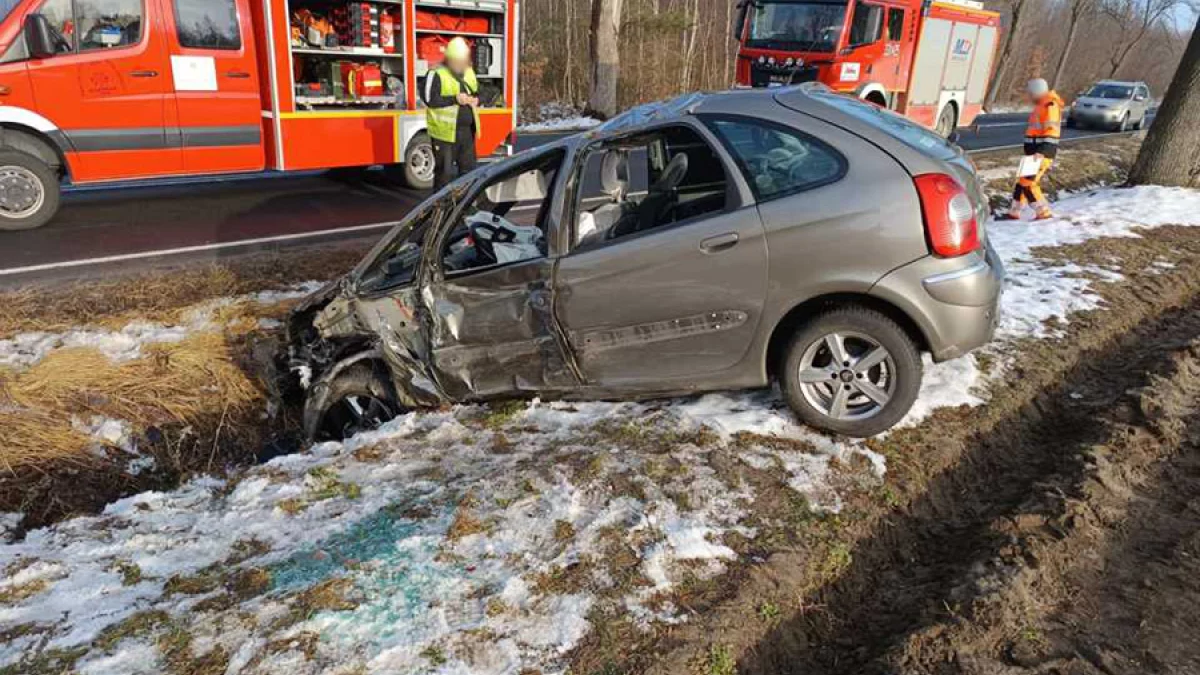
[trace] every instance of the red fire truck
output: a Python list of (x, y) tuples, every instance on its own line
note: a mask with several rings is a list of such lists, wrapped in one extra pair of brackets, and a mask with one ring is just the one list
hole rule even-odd
[(734, 32), (741, 37), (736, 73), (738, 85), (761, 87), (818, 80), (838, 91), (857, 96), (896, 111), (947, 136), (957, 127), (969, 125), (981, 111), (998, 45), (1000, 15), (983, 9), (982, 3), (965, 0), (741, 0)]
[(441, 59), (447, 42), (462, 35), (472, 44), (483, 109), (477, 150), (482, 157), (503, 149), (516, 123), (519, 0), (8, 0), (0, 9), (0, 229), (27, 229), (47, 223), (58, 206), (60, 181), (82, 184), (183, 175), (206, 175), (267, 170), (288, 171), (376, 165), (395, 166), (413, 187), (426, 187), (432, 182), (433, 158), (419, 94), (426, 72)]

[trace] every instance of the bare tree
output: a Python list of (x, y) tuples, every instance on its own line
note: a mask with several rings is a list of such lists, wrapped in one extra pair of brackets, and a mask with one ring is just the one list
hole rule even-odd
[(607, 118), (616, 114), (618, 110), (617, 92), (620, 75), (620, 32), (623, 0), (592, 0), (591, 32), (590, 36), (591, 84), (588, 106), (589, 112)]
[(1104, 11), (1119, 27), (1119, 38), (1115, 43), (1109, 59), (1110, 70), (1108, 74), (1110, 78), (1115, 76), (1131, 53), (1151, 31), (1157, 25), (1181, 4), (1180, 0), (1109, 0), (1103, 7)]
[(1010, 19), (1009, 26), (1003, 32), (1003, 42), (997, 60), (997, 67), (993, 75), (986, 97), (986, 106), (991, 107), (995, 102), (1001, 89), (1001, 84), (1006, 78), (1011, 63), (1016, 37), (1019, 31), (1022, 12), (1027, 0), (1011, 0), (1008, 7)]
[(1085, 15), (1094, 9), (1094, 0), (1070, 0), (1068, 11), (1068, 25), (1065, 44), (1062, 49), (1051, 83), (1051, 88), (1056, 90), (1061, 86), (1068, 62), (1075, 43), (1081, 20)]
[(1133, 185), (1150, 184), (1191, 186), (1200, 174), (1200, 28), (1193, 31), (1190, 41), (1146, 140), (1130, 173), (1129, 183)]

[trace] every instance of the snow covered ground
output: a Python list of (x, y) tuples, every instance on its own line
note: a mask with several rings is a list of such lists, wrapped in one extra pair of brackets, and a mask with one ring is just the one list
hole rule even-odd
[(567, 132), (587, 130), (599, 126), (602, 121), (582, 114), (580, 110), (568, 104), (558, 103), (549, 103), (541, 106), (533, 121), (518, 127), (518, 133)]
[[(0, 667), (37, 653), (71, 661), (81, 673), (158, 673), (185, 658), (224, 664), (223, 673), (482, 673), (561, 672), (564, 655), (586, 635), (596, 613), (623, 613), (638, 625), (687, 621), (687, 613), (671, 603), (671, 592), (695, 579), (716, 576), (738, 555), (736, 541), (755, 538), (760, 523), (751, 512), (755, 488), (738, 467), (776, 473), (816, 511), (838, 511), (843, 480), (878, 481), (886, 470), (884, 459), (857, 443), (830, 440), (796, 424), (775, 392), (710, 394), (683, 400), (636, 404), (536, 402), (491, 410), (474, 406), (406, 416), (373, 433), (274, 460), (228, 480), (199, 478), (172, 492), (141, 494), (112, 504), (101, 514), (29, 533), (22, 542), (0, 544)], [(992, 224), (988, 233), (1010, 272), (996, 353), (1011, 339), (1052, 336), (1046, 320), (1100, 305), (1082, 269), (1037, 261), (1031, 249), (1081, 242), (1089, 238), (1137, 236), (1133, 229), (1167, 224), (1200, 225), (1200, 191), (1160, 188), (1098, 191), (1064, 198), (1051, 222)], [(905, 423), (916, 424), (937, 407), (980, 404), (986, 378), (971, 357), (929, 368), (917, 407)], [(120, 431), (101, 419), (95, 422), (97, 436)], [(58, 349), (72, 341), (60, 337), (44, 349)], [(1102, 278), (1120, 278), (1116, 268), (1101, 270)], [(0, 346), (0, 359), (20, 349)]]

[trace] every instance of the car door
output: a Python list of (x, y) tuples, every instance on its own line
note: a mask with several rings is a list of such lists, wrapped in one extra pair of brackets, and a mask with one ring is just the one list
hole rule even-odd
[(262, 109), (250, 11), (246, 0), (158, 0), (169, 8), (165, 22), (183, 165), (189, 173), (210, 173), (258, 170), (264, 168), (264, 152), (262, 144)]
[[(668, 390), (686, 388), (699, 377), (730, 369), (744, 357), (755, 333), (766, 295), (767, 251), (762, 223), (742, 184), (707, 130), (689, 120), (592, 147), (580, 164), (585, 175), (600, 166), (613, 176), (646, 177), (645, 185), (605, 179), (602, 195), (576, 194), (572, 250), (560, 260), (555, 279), (556, 312), (581, 371), (589, 386)], [(617, 163), (599, 153), (619, 153), (631, 166), (613, 169)], [(669, 177), (681, 161), (688, 165), (682, 178)]]
[(59, 39), (59, 53), (49, 58), (29, 59), (27, 67), (39, 113), (59, 127), (75, 152), (72, 179), (78, 182), (127, 178), (177, 173), (182, 165), (179, 149), (167, 133), (167, 105), (171, 97), (166, 53), (155, 0), (46, 0), (32, 10), (45, 16)]
[(550, 393), (570, 390), (579, 382), (565, 355), (564, 345), (554, 320), (552, 283), (555, 261), (547, 254), (545, 234), (556, 183), (565, 154), (561, 149), (541, 153), (498, 176), (480, 182), (463, 200), (463, 205), (443, 226), (424, 254), (432, 261), (424, 297), (429, 320), (429, 341), (437, 384), (452, 400), (467, 401), (524, 393)]
[(885, 58), (887, 50), (884, 32), (886, 9), (881, 5), (860, 1), (854, 3), (854, 13), (850, 21), (845, 48), (842, 52), (847, 64), (860, 64), (861, 69), (856, 80), (847, 80), (852, 71), (843, 66), (843, 84), (853, 81), (873, 81), (883, 83), (891, 81), (895, 78), (895, 66), (898, 61), (898, 51), (893, 59)]

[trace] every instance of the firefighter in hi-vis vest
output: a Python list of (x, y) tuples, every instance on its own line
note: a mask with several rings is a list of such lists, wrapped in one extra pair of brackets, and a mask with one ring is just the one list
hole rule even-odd
[(434, 190), (440, 189), (458, 176), (470, 172), (477, 167), (476, 141), (479, 131), (479, 84), (471, 63), (471, 50), (465, 39), (456, 36), (446, 47), (444, 63), (431, 70), (426, 78), (424, 92), (428, 132), (432, 141), (435, 158), (435, 171)]
[(1053, 217), (1052, 212), (1040, 185), (1041, 181), (1052, 166), (1057, 153), (1061, 135), (1063, 100), (1048, 85), (1044, 79), (1037, 78), (1028, 82), (1028, 93), (1035, 107), (1030, 116), (1024, 142), (1024, 155), (1037, 157), (1036, 173), (1019, 176), (1014, 192), (1010, 211), (1003, 219), (1014, 220), (1020, 219), (1025, 206), (1030, 203), (1036, 211), (1035, 220), (1044, 220)]

